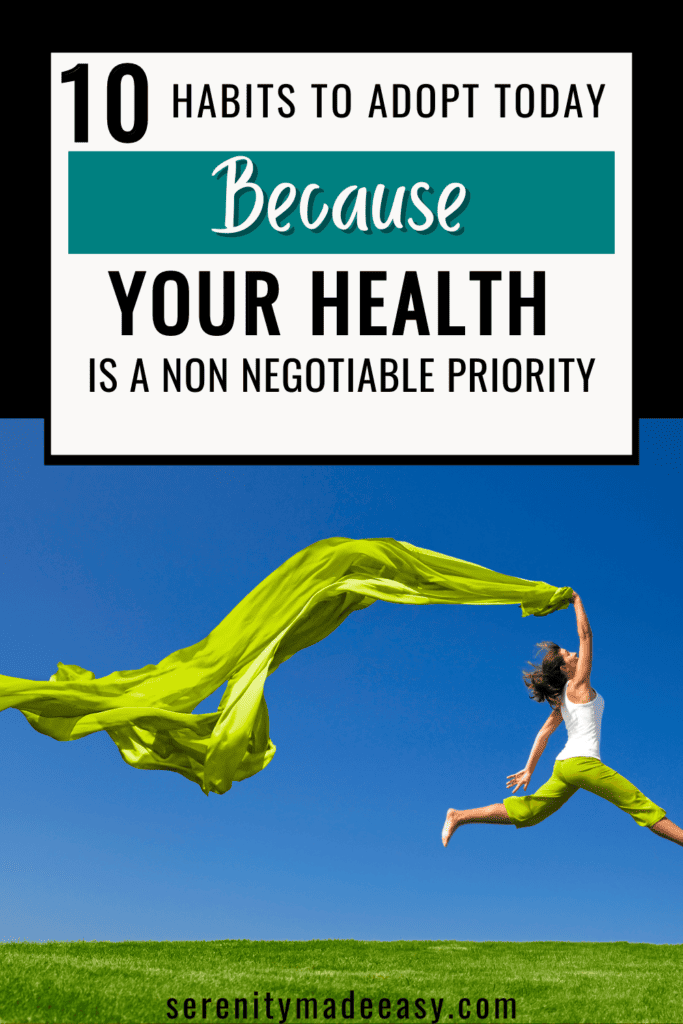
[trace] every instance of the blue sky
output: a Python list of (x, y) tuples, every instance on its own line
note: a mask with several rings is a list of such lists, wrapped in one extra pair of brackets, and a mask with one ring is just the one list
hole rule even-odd
[[(520, 672), (542, 638), (576, 650), (574, 611), (523, 619), (519, 607), (407, 607), (380, 603), (350, 617), (332, 636), (288, 661), (265, 684), (276, 756), (266, 769), (219, 798), (170, 772), (145, 772), (127, 766), (105, 733), (61, 744), (39, 734), (12, 708), (0, 715), (0, 762), (3, 784), (0, 940), (304, 938), (617, 941), (680, 943), (681, 848), (635, 825), (629, 816), (592, 794), (580, 792), (555, 815), (531, 830), (487, 825), (462, 827), (444, 852), (439, 834), (447, 806), (471, 807), (504, 799), (506, 775), (522, 768), (548, 708), (528, 700)], [(680, 500), (681, 420), (642, 421), (640, 467), (44, 467), (42, 420), (0, 420), (3, 608), (0, 668), (6, 674), (45, 680), (60, 662), (80, 664), (100, 675), (153, 662), (204, 637), (250, 589), (294, 552), (324, 536), (394, 537), (515, 575), (574, 587), (584, 600), (596, 640), (592, 683), (605, 698), (602, 759), (632, 781), (683, 826), (680, 702), (681, 583)], [(562, 726), (552, 738), (533, 776), (534, 789), (545, 781), (566, 736)], [(199, 708), (214, 710), (221, 691)]]

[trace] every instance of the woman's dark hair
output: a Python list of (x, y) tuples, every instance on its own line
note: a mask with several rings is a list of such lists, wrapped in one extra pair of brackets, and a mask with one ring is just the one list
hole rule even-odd
[(560, 647), (556, 643), (547, 641), (536, 644), (537, 648), (546, 652), (540, 664), (531, 662), (532, 670), (523, 670), (524, 682), (529, 691), (529, 697), (538, 702), (548, 701), (551, 706), (559, 707), (559, 703), (562, 691), (568, 679), (562, 670), (564, 663), (564, 657), (560, 652)]

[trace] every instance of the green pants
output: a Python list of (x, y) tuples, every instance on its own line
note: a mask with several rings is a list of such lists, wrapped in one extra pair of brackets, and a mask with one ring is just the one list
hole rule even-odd
[(588, 757), (574, 757), (563, 760), (556, 760), (552, 775), (533, 795), (507, 797), (503, 802), (509, 817), (518, 828), (531, 826), (541, 821), (560, 808), (579, 788), (587, 790), (605, 798), (629, 814), (640, 826), (651, 826), (666, 816), (666, 812), (650, 800), (630, 782), (596, 758)]

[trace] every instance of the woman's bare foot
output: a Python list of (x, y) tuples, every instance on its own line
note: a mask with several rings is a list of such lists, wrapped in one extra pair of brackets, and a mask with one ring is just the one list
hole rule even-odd
[(459, 812), (454, 809), (449, 809), (446, 818), (442, 831), (442, 842), (444, 847), (447, 847), (449, 841), (452, 835), (459, 825)]

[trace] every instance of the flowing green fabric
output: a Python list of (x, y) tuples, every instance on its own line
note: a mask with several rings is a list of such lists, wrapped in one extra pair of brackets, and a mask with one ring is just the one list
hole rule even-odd
[[(159, 664), (115, 672), (100, 678), (78, 666), (59, 663), (59, 670), (47, 682), (0, 676), (0, 711), (11, 706), (20, 710), (34, 729), (58, 740), (72, 740), (104, 729), (116, 744), (125, 761), (136, 768), (172, 770), (197, 783), (205, 793), (225, 793), (234, 782), (251, 776), (268, 765), (276, 749), (269, 737), (269, 720), (263, 689), (267, 676), (296, 652), (325, 638), (351, 613), (380, 600), (402, 604), (521, 604), (523, 615), (543, 615), (567, 607), (573, 590), (505, 575), (465, 561), (388, 538), (366, 539), (328, 538), (313, 544), (286, 561), (246, 596), (204, 640), (166, 656)], [(193, 709), (227, 680), (227, 687), (215, 713), (193, 714)]]

